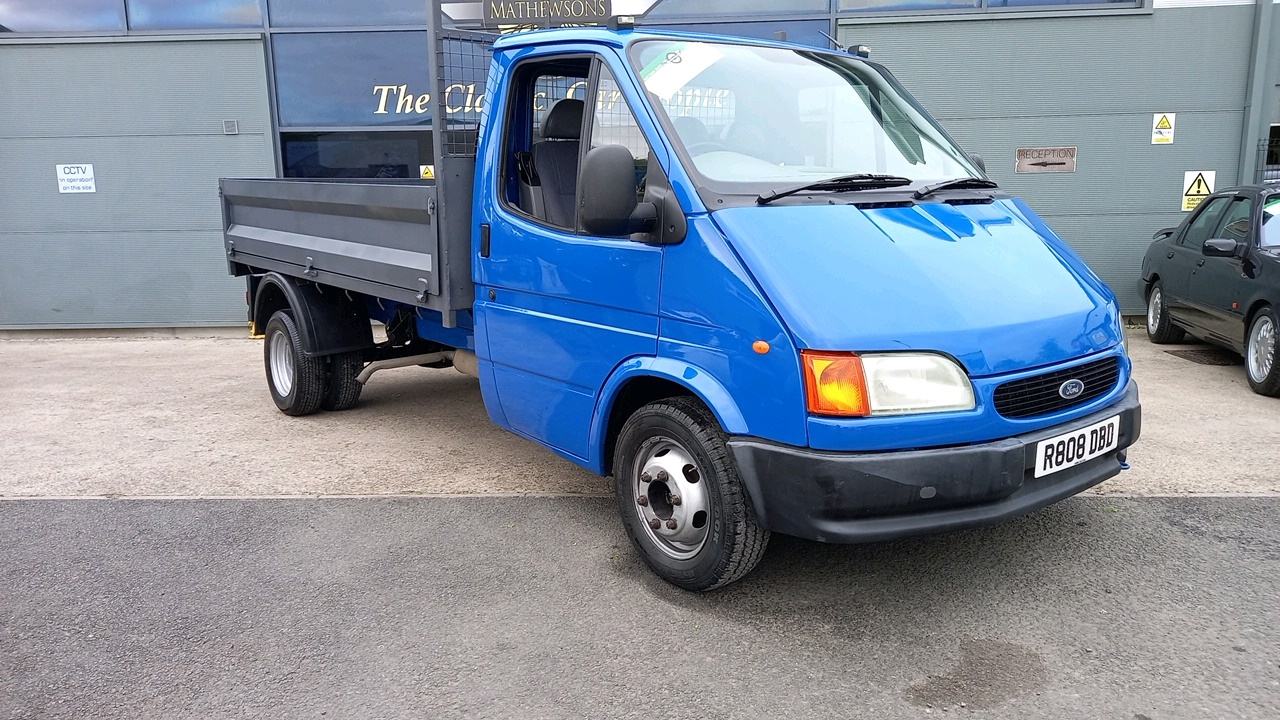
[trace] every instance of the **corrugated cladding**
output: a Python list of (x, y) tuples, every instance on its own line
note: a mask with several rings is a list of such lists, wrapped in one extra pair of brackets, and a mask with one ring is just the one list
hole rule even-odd
[[(0, 328), (186, 326), (229, 324), (244, 322), (243, 281), (227, 276), (222, 248), (218, 177), (275, 175), (263, 47), (260, 40), (202, 40), (0, 45), (0, 202)], [(59, 194), (54, 166), (65, 163), (94, 165), (96, 193)], [(223, 120), (237, 120), (239, 135), (224, 135)]]
[[(1184, 170), (1215, 170), (1219, 189), (1236, 183), (1254, 10), (1251, 5), (1158, 9), (1151, 14), (1026, 18), (1003, 17), (989, 20), (842, 26), (840, 42), (866, 44), (967, 150), (983, 155), (990, 175), (1006, 190), (1026, 200), (1065, 239), (1116, 292), (1125, 311), (1138, 313), (1145, 305), (1138, 289), (1141, 258), (1155, 230), (1181, 222), (1180, 202)], [(1076, 173), (1014, 174), (1017, 147), (1077, 146)], [(1153, 112), (1177, 112), (1174, 145), (1150, 144)]]

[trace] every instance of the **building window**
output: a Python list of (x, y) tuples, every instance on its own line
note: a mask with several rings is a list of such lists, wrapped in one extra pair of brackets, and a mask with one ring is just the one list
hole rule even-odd
[(125, 31), (125, 13), (123, 0), (6, 0), (0, 3), (0, 33), (119, 32)]
[(716, 17), (725, 18), (740, 17), (744, 15), (776, 15), (828, 13), (830, 8), (830, 0), (660, 0), (643, 16), (647, 19), (694, 17)]
[(133, 30), (161, 30), (260, 27), (264, 24), (260, 0), (127, 0), (129, 28)]
[(356, 2), (317, 2), (313, 0), (268, 0), (270, 25), (275, 28), (302, 27), (363, 27), (386, 26), (425, 26), (427, 22), (427, 0), (360, 0)]
[(430, 124), (430, 86), (427, 62), (429, 52), (426, 33), (419, 31), (388, 32), (288, 33), (274, 34), (272, 40), (279, 124), (283, 127), (346, 127)]
[(954, 10), (959, 11), (976, 11), (996, 9), (1019, 8), (1032, 10), (1074, 6), (1117, 6), (1140, 7), (1143, 0), (838, 0), (837, 9), (841, 12), (890, 12), (907, 13)]
[(282, 163), (285, 177), (315, 178), (422, 178), (424, 166), (433, 166), (432, 134), (423, 131), (370, 132), (356, 132), (304, 133), (286, 132), (281, 134)]
[(666, 24), (651, 26), (660, 29), (681, 30), (768, 40), (779, 39), (780, 32), (784, 41), (826, 49), (830, 47), (830, 42), (824, 34), (830, 31), (830, 20), (790, 20), (781, 21), (679, 24)]

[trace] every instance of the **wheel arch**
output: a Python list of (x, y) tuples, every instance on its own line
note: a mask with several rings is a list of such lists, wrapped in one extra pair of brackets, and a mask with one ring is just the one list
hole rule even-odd
[(269, 272), (259, 281), (253, 305), (253, 321), (255, 331), (265, 327), (271, 316), (279, 310), (288, 309), (292, 311), (299, 334), (303, 353), (309, 356), (319, 356), (370, 348), (374, 344), (370, 319), (362, 307), (341, 290), (288, 278), (276, 272)]
[(642, 406), (668, 397), (687, 396), (696, 398), (712, 413), (723, 430), (730, 434), (746, 434), (748, 429), (745, 420), (732, 396), (722, 384), (706, 371), (686, 362), (667, 358), (636, 358), (618, 367), (603, 386), (591, 426), (591, 466), (598, 474), (607, 475), (611, 472), (617, 436), (627, 418)]

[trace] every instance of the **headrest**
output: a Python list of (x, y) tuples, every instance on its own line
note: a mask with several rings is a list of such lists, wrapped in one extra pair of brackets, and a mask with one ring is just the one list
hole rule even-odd
[(582, 117), (584, 110), (584, 101), (576, 99), (566, 98), (558, 101), (551, 109), (542, 124), (541, 134), (544, 139), (553, 139), (576, 140), (580, 139)]

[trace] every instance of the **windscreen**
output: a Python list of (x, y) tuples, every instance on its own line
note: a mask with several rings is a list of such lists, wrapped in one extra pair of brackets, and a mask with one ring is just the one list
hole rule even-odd
[(834, 176), (859, 173), (893, 174), (921, 182), (981, 176), (972, 163), (887, 72), (875, 64), (837, 54), (735, 44), (666, 39), (636, 42), (630, 50), (630, 58), (649, 95), (668, 115), (670, 126), (693, 166), (692, 170), (723, 192), (750, 191), (745, 187), (815, 181)]
[(1268, 249), (1280, 249), (1280, 196), (1271, 196), (1264, 201), (1262, 217), (1262, 226), (1260, 234), (1260, 246)]

